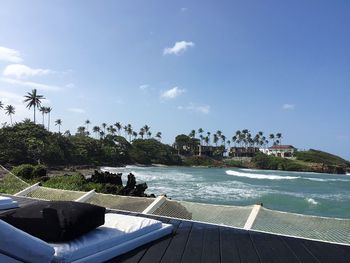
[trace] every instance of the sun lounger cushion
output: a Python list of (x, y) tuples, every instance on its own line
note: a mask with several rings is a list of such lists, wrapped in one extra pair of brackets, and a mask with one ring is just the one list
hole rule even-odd
[[(38, 262), (43, 263), (47, 262), (51, 262), (55, 251), (50, 245), (45, 242), (22, 231), (1, 220), (0, 221), (0, 262), (15, 262), (20, 261), (29, 262), (29, 261), (34, 263)], [(6, 258), (6, 261), (1, 261)]]
[(0, 215), (0, 218), (10, 224), (26, 232), (43, 240), (50, 242), (68, 241), (84, 234), (104, 224), (105, 208), (99, 206), (83, 203), (64, 201), (51, 201), (49, 202), (40, 202), (29, 205), (13, 210), (9, 211), (4, 214)]
[(102, 226), (78, 238), (65, 243), (51, 243), (55, 250), (54, 262), (81, 262), (100, 262), (104, 261), (131, 250), (139, 246), (152, 241), (167, 234), (171, 233), (172, 229), (171, 225), (163, 224), (159, 221), (146, 218), (107, 213), (105, 217), (105, 224)]
[(10, 197), (0, 196), (0, 210), (2, 210), (14, 208), (18, 207), (18, 205), (17, 201), (15, 201), (11, 198)]

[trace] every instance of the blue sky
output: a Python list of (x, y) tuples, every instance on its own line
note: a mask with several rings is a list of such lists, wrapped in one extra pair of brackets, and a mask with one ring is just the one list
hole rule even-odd
[[(350, 72), (350, 2), (346, 0), (328, 1), (262, 1), (258, 0), (242, 1), (41, 1), (1, 1), (0, 20), (0, 100), (17, 108), (14, 120), (19, 121), (32, 115), (21, 102), (25, 93), (35, 88), (48, 99), (44, 104), (53, 108), (52, 119), (62, 118), (64, 130), (74, 131), (88, 118), (94, 126), (104, 122), (111, 124), (119, 121), (125, 124), (130, 123), (137, 130), (145, 124), (150, 125), (154, 135), (157, 131), (162, 131), (164, 143), (172, 143), (177, 134), (200, 128), (213, 132), (220, 129), (229, 139), (237, 129), (247, 128), (254, 133), (261, 130), (266, 134), (280, 132), (284, 135), (283, 143), (292, 144), (299, 148), (311, 148), (325, 150), (350, 159), (350, 124), (349, 120)], [(9, 120), (8, 116), (0, 112), (0, 124)]]

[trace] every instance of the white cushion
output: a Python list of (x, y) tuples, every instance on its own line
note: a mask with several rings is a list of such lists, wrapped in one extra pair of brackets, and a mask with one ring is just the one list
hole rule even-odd
[(55, 252), (51, 246), (45, 242), (20, 230), (5, 222), (0, 219), (0, 247), (1, 253), (6, 255), (7, 257), (11, 257), (15, 259), (21, 259), (25, 261), (36, 262), (51, 262), (52, 259)]
[(16, 200), (15, 202), (12, 198), (8, 197), (0, 196), (0, 210), (13, 208), (18, 207), (18, 204)]
[[(158, 230), (162, 229), (163, 225), (160, 221), (146, 218), (131, 216), (108, 213), (105, 216), (105, 224), (102, 226), (74, 240), (64, 243), (51, 243), (55, 250), (54, 262), (70, 262), (94, 255), (100, 252), (102, 253), (107, 250), (116, 246), (121, 245), (129, 241), (132, 243), (134, 239), (141, 237)], [(134, 246), (130, 246), (129, 250), (135, 248)]]

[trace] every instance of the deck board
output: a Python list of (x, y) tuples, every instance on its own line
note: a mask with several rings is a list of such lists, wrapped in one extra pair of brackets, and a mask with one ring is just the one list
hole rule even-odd
[[(156, 219), (174, 226), (174, 232), (170, 235), (149, 243), (134, 250), (108, 261), (110, 263), (114, 263), (118, 262), (129, 263), (140, 262), (144, 263), (163, 262), (168, 263), (187, 262), (191, 263), (200, 262), (220, 262), (224, 263), (229, 262), (321, 262), (329, 263), (337, 262), (349, 262), (350, 256), (350, 245), (340, 245), (289, 237), (244, 230), (227, 227), (189, 221), (178, 219), (172, 219), (154, 215), (147, 215), (124, 211), (112, 210), (107, 210), (107, 212), (139, 216)], [(21, 207), (36, 202), (40, 200), (11, 196), (14, 200), (18, 201)]]
[(259, 257), (262, 262), (277, 262), (275, 263), (282, 262), (289, 263), (300, 262), (293, 252), (285, 243), (279, 236), (273, 235), (254, 232), (250, 232), (250, 236), (258, 253)]

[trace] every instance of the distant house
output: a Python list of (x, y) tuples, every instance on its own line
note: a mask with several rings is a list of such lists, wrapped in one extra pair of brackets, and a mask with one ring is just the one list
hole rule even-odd
[(196, 150), (195, 155), (202, 156), (206, 156), (210, 157), (215, 156), (223, 156), (224, 150), (223, 146), (212, 146), (198, 145), (197, 152)]
[(293, 157), (296, 150), (292, 145), (274, 145), (266, 149), (261, 148), (260, 151), (268, 155), (272, 155), (277, 157), (288, 158)]
[(255, 147), (231, 147), (229, 151), (229, 156), (232, 157), (253, 157), (255, 156), (258, 151), (259, 153), (259, 148)]

